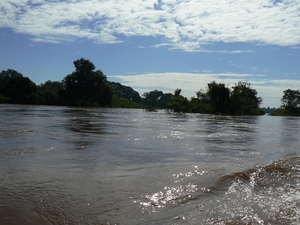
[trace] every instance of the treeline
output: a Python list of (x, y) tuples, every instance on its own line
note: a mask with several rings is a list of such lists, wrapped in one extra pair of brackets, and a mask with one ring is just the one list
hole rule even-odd
[(139, 93), (131, 88), (132, 87), (125, 86), (119, 83), (113, 82), (109, 82), (109, 84), (112, 88), (113, 90), (113, 94), (119, 98), (126, 99), (138, 104), (141, 108), (153, 107), (154, 108), (166, 109), (167, 108), (167, 104), (169, 101), (173, 96), (173, 94), (169, 93), (163, 93), (163, 91), (154, 90), (152, 91), (143, 93), (141, 98)]
[(257, 91), (251, 87), (250, 83), (246, 82), (240, 82), (234, 86), (231, 90), (222, 83), (217, 83), (214, 81), (206, 85), (208, 86), (206, 91), (201, 90), (196, 93), (197, 97), (192, 97), (189, 101), (187, 98), (180, 95), (182, 89), (177, 89), (174, 94), (175, 95), (168, 104), (168, 106), (172, 111), (182, 113), (188, 112), (191, 113), (205, 113), (214, 114), (237, 115), (263, 115), (264, 111), (259, 108), (262, 101), (261, 97), (257, 97)]
[[(261, 97), (257, 97), (257, 91), (251, 87), (250, 83), (246, 82), (239, 82), (231, 89), (222, 83), (217, 83), (214, 81), (208, 84), (206, 90), (201, 90), (196, 93), (196, 97), (189, 99), (181, 95), (181, 89), (175, 90), (174, 94), (156, 90), (144, 93), (142, 96), (130, 87), (114, 82), (109, 82), (101, 70), (97, 70), (94, 64), (88, 60), (82, 58), (73, 62), (75, 69), (72, 73), (64, 77), (62, 81), (48, 81), (38, 85), (17, 71), (10, 69), (0, 72), (0, 103), (31, 104), (56, 105), (79, 106), (96, 106), (134, 108), (151, 108), (149, 109), (162, 108), (167, 109), (177, 113), (206, 113), (236, 115), (260, 115), (269, 109), (262, 110), (259, 107), (262, 101)], [(300, 115), (300, 94), (299, 90), (288, 90), (284, 91), (284, 95), (282, 99), (282, 105), (278, 110), (270, 109), (273, 115)]]
[(59, 105), (86, 106), (107, 106), (111, 104), (112, 98), (112, 92), (107, 82), (106, 77), (100, 70), (95, 71), (95, 67), (94, 64), (87, 60), (83, 59), (74, 61), (75, 71), (65, 77), (61, 82), (57, 81), (48, 81), (41, 85), (37, 85), (31, 81), (28, 77), (26, 77), (14, 70), (10, 69), (1, 72), (0, 77), (0, 101), (3, 103), (32, 104)]
[[(114, 103), (118, 105), (125, 105), (133, 107), (139, 107), (138, 104), (123, 98), (114, 95), (113, 83), (108, 82), (106, 77), (101, 70), (96, 70), (94, 64), (88, 60), (82, 58), (75, 61), (73, 63), (75, 67), (75, 71), (68, 75), (61, 81), (51, 81), (49, 80), (42, 84), (37, 85), (28, 78), (24, 76), (15, 70), (9, 69), (0, 73), (0, 103), (31, 104), (56, 105), (81, 106), (110, 106)], [(133, 98), (140, 95), (137, 92), (124, 90), (123, 96), (128, 95)]]
[(276, 110), (278, 109), (274, 107), (270, 108), (269, 106), (267, 107), (263, 107), (259, 108), (261, 109), (266, 113), (271, 113), (275, 111)]
[(94, 64), (88, 60), (82, 58), (73, 62), (75, 69), (75, 71), (68, 75), (61, 81), (51, 81), (49, 80), (44, 83), (38, 85), (33, 82), (27, 77), (25, 77), (20, 73), (12, 69), (4, 70), (0, 73), (0, 103), (25, 104), (57, 105), (80, 106), (100, 106), (113, 107), (136, 108), (154, 107), (155, 108), (166, 108), (168, 100), (174, 96), (170, 93), (166, 94), (161, 91), (156, 90), (149, 92), (143, 94), (142, 98), (139, 93), (131, 88), (115, 82), (109, 82), (101, 70), (95, 70), (96, 68)]

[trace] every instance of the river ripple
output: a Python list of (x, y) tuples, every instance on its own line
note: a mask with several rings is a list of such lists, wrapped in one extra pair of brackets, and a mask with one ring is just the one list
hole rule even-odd
[(0, 130), (0, 172), (1, 176), (0, 191), (0, 224), (234, 224), (299, 224), (299, 149), (299, 118), (288, 117), (250, 116), (245, 117), (189, 114), (181, 115), (169, 114), (162, 110), (156, 113), (151, 113), (138, 109), (83, 108), (73, 107), (11, 105), (2, 104), (0, 108), (1, 123)]

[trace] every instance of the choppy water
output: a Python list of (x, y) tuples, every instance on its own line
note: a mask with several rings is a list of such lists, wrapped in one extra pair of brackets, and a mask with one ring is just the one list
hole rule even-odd
[(168, 114), (163, 111), (152, 113), (137, 109), (110, 109), (12, 105), (0, 105), (0, 224), (46, 224), (176, 224), (300, 224), (300, 195), (299, 118), (262, 116), (240, 117), (189, 114), (183, 115)]

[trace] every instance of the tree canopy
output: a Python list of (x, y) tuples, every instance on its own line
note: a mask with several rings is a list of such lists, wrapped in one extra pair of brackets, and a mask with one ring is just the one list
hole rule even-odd
[(34, 83), (27, 77), (19, 76), (20, 75), (16, 76), (13, 76), (9, 78), (7, 85), (3, 88), (1, 89), (1, 93), (4, 97), (8, 103), (29, 104), (35, 104), (39, 103), (39, 95), (36, 84)]
[(62, 82), (58, 81), (51, 81), (49, 80), (37, 86), (40, 94), (40, 104), (49, 105), (59, 105), (60, 103), (60, 101), (58, 93), (59, 91), (63, 90), (64, 86)]
[(233, 87), (233, 91), (231, 93), (231, 110), (233, 114), (242, 115), (248, 115), (255, 114), (259, 107), (262, 102), (262, 98), (261, 97), (257, 97), (257, 92), (256, 90), (251, 88), (251, 84), (247, 82), (239, 82)]
[(146, 106), (150, 106), (158, 108), (167, 108), (167, 104), (169, 101), (173, 96), (173, 94), (169, 93), (163, 93), (163, 91), (153, 90), (154, 91), (146, 92), (143, 95), (142, 104)]
[(179, 96), (175, 96), (172, 98), (170, 100), (168, 104), (169, 108), (173, 110), (173, 112), (177, 113), (181, 113), (190, 112), (190, 107), (189, 100), (187, 98), (180, 95)]
[(49, 80), (42, 84), (37, 85), (31, 81), (28, 77), (23, 77), (23, 75), (15, 70), (9, 69), (0, 73), (0, 102), (5, 103), (37, 104), (58, 105), (90, 106), (110, 106), (112, 101), (112, 90), (105, 76), (101, 70), (95, 70), (96, 68), (94, 64), (88, 60), (82, 58), (74, 61), (75, 71), (65, 77), (62, 82), (58, 81), (51, 81)]
[(118, 97), (127, 99), (137, 103), (141, 103), (141, 98), (138, 92), (132, 89), (131, 87), (125, 86), (119, 83), (113, 82), (109, 82), (109, 84), (112, 88), (113, 92), (113, 94), (118, 96)]
[(271, 113), (271, 115), (294, 116), (299, 116), (300, 114), (300, 91), (298, 90), (286, 89), (288, 90), (283, 91), (283, 95), (281, 99), (281, 102), (282, 104), (280, 108)]
[(282, 107), (291, 107), (295, 108), (299, 106), (300, 104), (300, 94), (299, 90), (294, 90), (288, 89), (282, 92), (284, 93), (284, 94), (281, 100), (282, 103)]
[(110, 106), (112, 101), (112, 91), (108, 83), (105, 75), (99, 70), (94, 71), (96, 67), (95, 67), (93, 63), (88, 60), (82, 58), (73, 62), (75, 68), (74, 72), (66, 76), (63, 80), (64, 90), (59, 93), (62, 100), (64, 104), (70, 105), (81, 106)]
[(257, 91), (251, 88), (250, 83), (244, 82), (240, 82), (234, 86), (232, 91), (222, 83), (218, 83), (214, 81), (207, 84), (207, 88), (206, 92), (201, 90), (197, 93), (197, 97), (193, 97), (190, 101), (181, 95), (173, 97), (168, 104), (170, 109), (176, 112), (206, 113), (224, 114), (239, 115), (260, 115), (265, 113), (258, 108), (262, 101), (261, 97), (257, 97)]
[[(261, 97), (257, 97), (257, 91), (251, 87), (250, 83), (246, 82), (239, 82), (231, 89), (223, 83), (218, 83), (214, 81), (207, 84), (206, 90), (200, 90), (196, 93), (196, 97), (192, 97), (190, 100), (181, 95), (181, 89), (176, 89), (173, 94), (156, 90), (144, 93), (142, 97), (130, 87), (125, 86), (115, 82), (108, 82), (106, 77), (101, 70), (97, 70), (94, 64), (87, 59), (81, 58), (73, 62), (75, 69), (71, 74), (65, 76), (62, 81), (50, 81), (37, 85), (17, 71), (10, 69), (0, 72), (0, 103), (7, 103), (37, 104), (58, 105), (87, 106), (139, 107), (167, 108), (172, 111), (182, 113), (188, 112), (193, 113), (209, 113), (233, 115), (259, 115), (265, 113), (258, 108), (262, 102)], [(300, 96), (299, 90), (288, 90), (284, 91), (284, 95), (282, 99), (282, 107), (291, 114), (299, 114)]]
[(12, 69), (9, 69), (1, 71), (0, 76), (0, 88), (3, 88), (7, 86), (9, 82), (10, 79), (14, 77), (16, 77), (20, 78), (24, 76), (20, 73)]
[(229, 100), (230, 102), (229, 95), (230, 91), (229, 88), (225, 87), (225, 84), (221, 83), (217, 83), (214, 81), (210, 83), (209, 82), (208, 87), (207, 96), (212, 107), (214, 111), (214, 113), (228, 114), (229, 112)]

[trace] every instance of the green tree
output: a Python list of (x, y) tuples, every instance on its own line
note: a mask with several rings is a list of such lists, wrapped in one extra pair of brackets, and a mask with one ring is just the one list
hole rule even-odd
[(58, 91), (63, 89), (64, 87), (63, 83), (59, 81), (51, 81), (50, 80), (46, 81), (46, 82), (39, 85), (39, 89), (43, 91), (45, 91), (58, 92)]
[(284, 107), (290, 106), (294, 107), (298, 107), (300, 104), (300, 94), (299, 90), (294, 90), (288, 89), (282, 92), (284, 93), (284, 94), (281, 100), (283, 108)]
[(31, 81), (28, 77), (18, 76), (14, 76), (9, 79), (8, 83), (1, 91), (2, 95), (7, 98), (8, 102), (8, 103), (25, 104), (35, 104), (39, 103), (39, 95), (36, 84)]
[(133, 101), (137, 103), (139, 103), (141, 102), (141, 98), (138, 92), (132, 89), (131, 87), (125, 86), (119, 83), (113, 82), (109, 82), (109, 84), (112, 88), (113, 90), (113, 94), (118, 96), (118, 97), (127, 99)]
[(147, 92), (143, 93), (142, 104), (146, 106), (150, 106), (156, 108), (167, 108), (167, 104), (169, 101), (173, 96), (173, 94), (169, 93), (163, 93), (163, 91), (154, 90), (154, 91)]
[(299, 90), (294, 90), (288, 89), (282, 92), (284, 93), (284, 94), (281, 100), (282, 104), (282, 106), (280, 106), (286, 110), (288, 114), (294, 114), (298, 113), (299, 109), (298, 108), (300, 104), (300, 94)]
[(207, 93), (202, 90), (200, 90), (196, 93), (197, 97), (192, 97), (190, 101), (190, 111), (193, 113), (214, 113), (214, 108), (213, 108)]
[(100, 106), (110, 106), (112, 101), (112, 91), (108, 83), (105, 75), (99, 70), (94, 71), (96, 67), (95, 67), (93, 63), (88, 60), (82, 58), (73, 62), (75, 67), (75, 71), (71, 74), (66, 76), (63, 80), (63, 82), (65, 89), (59, 92), (61, 98), (64, 104), (70, 105), (85, 106), (93, 106), (97, 105)]
[(162, 91), (154, 90), (155, 91), (145, 92), (143, 95), (144, 99), (143, 100), (143, 104), (147, 106), (158, 107), (159, 107), (158, 102), (161, 97), (163, 94), (163, 92)]
[(2, 70), (0, 74), (0, 89), (6, 87), (8, 85), (10, 77), (11, 78), (16, 77), (20, 78), (24, 76), (20, 73), (12, 69), (8, 69), (6, 70)]
[(262, 101), (261, 97), (257, 97), (257, 92), (256, 90), (251, 88), (251, 84), (247, 82), (239, 82), (233, 87), (233, 90), (230, 97), (231, 101), (231, 110), (232, 114), (241, 115), (261, 114), (265, 114), (264, 113), (263, 111), (259, 109), (259, 107)]
[(176, 89), (174, 92), (174, 97), (170, 99), (168, 103), (167, 104), (168, 108), (172, 110), (173, 112), (178, 113), (184, 113), (189, 112), (189, 100), (187, 98), (180, 95), (181, 89)]
[(229, 112), (229, 108), (230, 100), (229, 96), (230, 92), (229, 88), (225, 87), (225, 84), (221, 83), (217, 83), (214, 81), (210, 83), (209, 82), (208, 87), (207, 96), (212, 106), (214, 113), (220, 113), (225, 114)]
[(196, 93), (197, 97), (199, 103), (206, 104), (208, 104), (210, 101), (208, 94), (209, 93), (204, 92), (202, 89), (200, 90)]
[(189, 102), (187, 98), (180, 95), (180, 96), (175, 97), (171, 98), (169, 102), (168, 103), (168, 108), (172, 110), (173, 112), (178, 113), (184, 113), (189, 112)]
[(59, 94), (58, 96), (59, 91), (63, 90), (64, 86), (62, 82), (58, 81), (51, 81), (49, 80), (44, 83), (40, 84), (38, 87), (38, 89), (40, 93), (41, 98), (40, 99), (40, 103), (43, 104), (48, 105), (52, 105), (59, 104)]
[(158, 107), (160, 108), (164, 108), (164, 109), (168, 107), (168, 105), (167, 105), (170, 100), (173, 96), (173, 94), (169, 93), (163, 93), (159, 99), (158, 100)]

